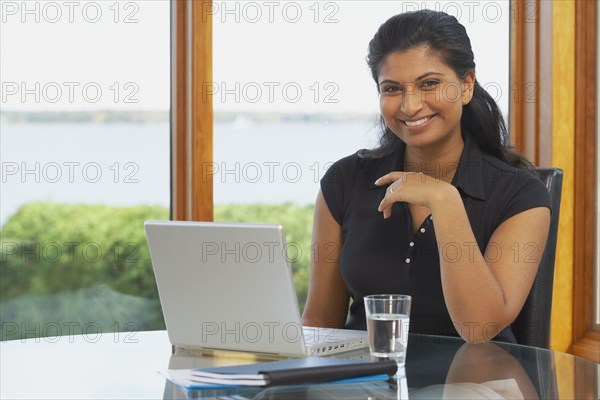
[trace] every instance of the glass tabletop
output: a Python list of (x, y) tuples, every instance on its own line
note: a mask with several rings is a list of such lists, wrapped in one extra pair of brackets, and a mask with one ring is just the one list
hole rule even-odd
[[(242, 399), (246, 398), (267, 399), (425, 399), (448, 398), (472, 399), (491, 398), (533, 398), (546, 399), (561, 398), (598, 399), (600, 364), (564, 353), (524, 346), (499, 343), (467, 344), (459, 338), (423, 335), (410, 335), (406, 365), (394, 379), (377, 381), (243, 389), (187, 391), (167, 381), (161, 373), (168, 369), (213, 367), (266, 361), (257, 355), (221, 352), (209, 356), (183, 350), (173, 353), (166, 331), (151, 332), (111, 333), (92, 335), (79, 335), (11, 341), (0, 343), (0, 399), (62, 398), (176, 399), (203, 398)], [(337, 357), (371, 360), (368, 349), (338, 354)]]

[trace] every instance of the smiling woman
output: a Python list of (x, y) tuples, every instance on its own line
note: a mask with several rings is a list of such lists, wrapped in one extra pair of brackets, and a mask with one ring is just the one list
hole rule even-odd
[(399, 139), (415, 148), (425, 149), (433, 142), (441, 141), (456, 149), (456, 140), (460, 140), (460, 121), (463, 106), (470, 102), (473, 94), (474, 71), (469, 71), (463, 79), (459, 78), (450, 67), (445, 64), (440, 56), (423, 45), (405, 51), (392, 53), (387, 56), (379, 71), (380, 109), (386, 125)]
[[(315, 209), (313, 246), (332, 244), (337, 251), (332, 260), (311, 260), (311, 284), (303, 321), (308, 325), (366, 329), (363, 297), (371, 294), (392, 293), (409, 294), (412, 298), (410, 332), (463, 337), (468, 342), (495, 340), (516, 341), (509, 327), (519, 313), (530, 290), (548, 234), (550, 201), (548, 192), (542, 182), (529, 172), (531, 165), (509, 147), (508, 134), (498, 106), (476, 80), (474, 57), (465, 28), (453, 17), (442, 12), (422, 10), (395, 15), (381, 26), (370, 43), (367, 61), (379, 91), (382, 131), (380, 146), (372, 151), (361, 151), (335, 162), (323, 178)], [(533, 257), (524, 260), (509, 256), (509, 248), (534, 243)]]

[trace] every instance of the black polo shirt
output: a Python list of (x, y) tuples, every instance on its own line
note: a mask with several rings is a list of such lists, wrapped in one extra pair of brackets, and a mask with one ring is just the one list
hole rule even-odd
[[(457, 336), (444, 301), (441, 283), (439, 253), (451, 258), (460, 252), (472, 252), (478, 249), (483, 253), (495, 229), (505, 220), (528, 209), (543, 206), (550, 208), (550, 197), (545, 185), (526, 170), (515, 168), (486, 153), (467, 135), (458, 168), (452, 183), (460, 192), (477, 243), (452, 243), (438, 249), (435, 234), (435, 222), (429, 217), (425, 219), (418, 230), (414, 233), (411, 215), (407, 203), (394, 203), (391, 218), (385, 219), (377, 209), (387, 188), (374, 185), (376, 179), (392, 171), (403, 171), (405, 147), (403, 143), (394, 153), (378, 158), (365, 158), (356, 153), (338, 161), (331, 166), (321, 181), (321, 188), (330, 212), (342, 228), (343, 242), (340, 258), (341, 273), (353, 300), (346, 328), (366, 330), (363, 297), (370, 294), (395, 293), (412, 295), (410, 332)], [(495, 339), (515, 342), (514, 337), (508, 328)]]

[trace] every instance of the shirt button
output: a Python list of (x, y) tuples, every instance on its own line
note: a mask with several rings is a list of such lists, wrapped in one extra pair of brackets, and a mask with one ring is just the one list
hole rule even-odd
[(410, 261), (410, 258), (406, 258), (405, 261), (407, 264), (410, 263), (411, 259)]
[(425, 233), (426, 229), (425, 228), (421, 228), (420, 231), (421, 233)]
[(411, 241), (409, 244), (410, 247), (414, 247), (415, 243)]

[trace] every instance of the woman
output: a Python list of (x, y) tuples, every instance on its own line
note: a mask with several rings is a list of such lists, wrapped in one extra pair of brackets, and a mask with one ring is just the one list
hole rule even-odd
[(379, 92), (383, 131), (378, 149), (359, 152), (336, 162), (323, 178), (316, 202), (313, 234), (314, 258), (311, 262), (310, 288), (303, 318), (304, 325), (357, 329), (366, 329), (363, 296), (379, 293), (401, 293), (413, 296), (410, 332), (461, 336), (468, 342), (495, 340), (515, 341), (509, 326), (518, 315), (531, 288), (547, 238), (550, 218), (550, 198), (545, 186), (529, 172), (531, 164), (510, 150), (507, 131), (498, 106), (476, 80), (474, 57), (465, 28), (453, 17), (441, 12), (423, 10), (394, 16), (382, 25), (370, 43), (367, 60)]

